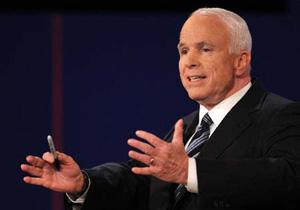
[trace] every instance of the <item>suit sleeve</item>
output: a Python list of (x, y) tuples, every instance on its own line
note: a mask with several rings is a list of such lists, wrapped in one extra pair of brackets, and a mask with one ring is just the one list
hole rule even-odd
[[(254, 150), (259, 150), (260, 155), (254, 155), (253, 157), (231, 158), (230, 155), (224, 158), (213, 159), (197, 158), (196, 160), (198, 180), (198, 187), (199, 195), (209, 199), (219, 199), (224, 200), (231, 206), (266, 206), (270, 204), (286, 206), (288, 204), (293, 205), (299, 198), (300, 170), (300, 109), (299, 104), (293, 103), (284, 108), (272, 118), (265, 120), (269, 125), (262, 132), (262, 136), (256, 136), (258, 146)], [(254, 149), (249, 147), (247, 150)]]
[[(127, 162), (129, 163), (108, 163), (89, 169), (85, 170), (88, 174), (91, 181), (91, 184), (84, 203), (81, 210), (92, 210), (96, 209), (107, 210), (117, 210), (121, 209), (128, 210), (144, 210), (148, 204), (149, 181), (149, 177), (136, 175), (131, 172), (131, 164), (137, 164), (132, 161)], [(71, 204), (66, 201), (66, 209), (71, 209)]]

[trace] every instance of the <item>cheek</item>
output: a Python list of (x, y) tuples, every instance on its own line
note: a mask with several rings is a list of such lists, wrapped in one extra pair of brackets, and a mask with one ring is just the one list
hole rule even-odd
[(218, 91), (218, 90), (223, 88), (225, 82), (226, 83), (228, 79), (228, 74), (224, 73), (221, 69), (215, 68), (211, 68), (209, 72), (209, 87), (213, 90)]
[(179, 59), (178, 66), (180, 72), (182, 72), (183, 67), (183, 63), (182, 59)]
[(214, 88), (216, 92), (223, 92), (226, 90), (231, 86), (232, 86), (233, 80), (234, 80), (233, 73), (231, 70), (227, 69), (218, 69), (213, 72), (212, 81)]
[(181, 61), (179, 61), (178, 66), (180, 77), (182, 79), (183, 79), (184, 71), (184, 66)]

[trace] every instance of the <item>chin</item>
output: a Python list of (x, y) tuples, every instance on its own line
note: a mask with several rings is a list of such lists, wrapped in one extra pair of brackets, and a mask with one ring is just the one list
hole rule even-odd
[(205, 100), (206, 97), (202, 96), (203, 95), (189, 93), (188, 96), (189, 94), (189, 98), (199, 103), (204, 100)]

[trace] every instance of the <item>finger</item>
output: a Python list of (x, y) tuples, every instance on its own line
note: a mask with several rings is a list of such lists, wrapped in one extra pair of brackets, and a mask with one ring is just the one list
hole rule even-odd
[(51, 164), (55, 163), (54, 162), (54, 158), (53, 154), (49, 152), (45, 152), (42, 157), (43, 159), (44, 160)]
[(183, 121), (184, 120), (180, 119), (176, 122), (175, 126), (174, 135), (173, 133), (173, 138), (172, 142), (180, 144), (183, 144)]
[(143, 154), (133, 151), (129, 151), (129, 153), (128, 154), (130, 158), (134, 159), (143, 163), (147, 165), (150, 165), (151, 159), (152, 158), (148, 155)]
[(39, 157), (30, 155), (26, 157), (26, 161), (32, 165), (37, 167), (42, 168), (44, 166), (45, 162), (44, 160)]
[(133, 167), (132, 170), (133, 173), (141, 175), (152, 175), (152, 171), (151, 171), (150, 167), (141, 167), (143, 168), (137, 167)]
[(26, 172), (33, 176), (39, 177), (42, 176), (43, 172), (40, 168), (25, 164), (22, 164), (21, 167), (22, 171)]
[(23, 178), (23, 181), (26, 183), (35, 185), (44, 186), (45, 184), (43, 180), (41, 178), (33, 177), (31, 177), (27, 176)]
[(145, 131), (139, 130), (137, 132), (136, 130), (136, 135), (141, 138), (145, 140), (149, 143), (155, 147), (159, 146), (160, 145), (165, 142), (155, 135)]
[(152, 146), (147, 143), (144, 143), (140, 141), (133, 139), (129, 139), (128, 142), (129, 145), (137, 149), (138, 149), (143, 152), (147, 154), (151, 154), (153, 153), (153, 149), (154, 149)]

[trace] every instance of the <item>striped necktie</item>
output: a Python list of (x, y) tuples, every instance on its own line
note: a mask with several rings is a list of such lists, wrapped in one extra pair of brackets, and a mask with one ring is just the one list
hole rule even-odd
[[(210, 132), (210, 126), (213, 122), (208, 113), (206, 113), (203, 118), (201, 122), (200, 126), (198, 126), (196, 131), (189, 144), (187, 148), (186, 149), (186, 153), (187, 151), (189, 157), (193, 157), (198, 154), (201, 148), (204, 144), (209, 138)], [(176, 189), (175, 192), (175, 206), (176, 204), (186, 191), (185, 185), (179, 184)]]

